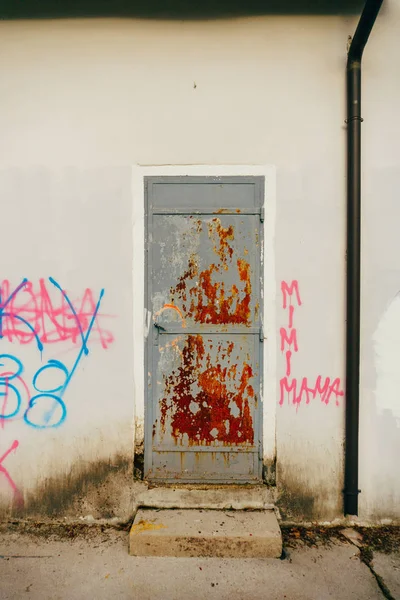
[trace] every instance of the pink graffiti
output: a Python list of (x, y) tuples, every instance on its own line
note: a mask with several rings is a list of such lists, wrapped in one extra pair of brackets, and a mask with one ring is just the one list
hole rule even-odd
[(23, 507), (24, 503), (24, 499), (22, 493), (18, 489), (15, 483), (11, 477), (7, 469), (3, 465), (4, 460), (6, 459), (9, 454), (17, 449), (19, 445), (19, 441), (15, 440), (10, 447), (0, 458), (0, 472), (4, 475), (10, 486), (13, 491), (14, 497), (14, 502), (18, 507)]
[(295, 328), (294, 328), (290, 330), (288, 335), (287, 329), (283, 327), (280, 329), (281, 345), (281, 352), (283, 352), (286, 344), (290, 347), (293, 343), (294, 351), (298, 353), (297, 332)]
[(344, 396), (344, 392), (341, 388), (341, 382), (339, 378), (332, 379), (327, 377), (322, 385), (322, 376), (318, 376), (313, 386), (308, 383), (307, 377), (303, 377), (299, 386), (296, 377), (289, 381), (288, 377), (285, 377), (280, 380), (280, 404), (284, 404), (285, 393), (287, 394), (289, 403), (299, 405), (304, 399), (306, 404), (309, 404), (310, 400), (315, 399), (318, 394), (324, 404), (329, 404), (331, 397), (334, 396), (336, 400), (336, 405), (339, 405), (339, 398)]
[(291, 370), (291, 361), (292, 353), (289, 349), (286, 353), (286, 376), (290, 376)]
[[(301, 306), (302, 303), (300, 297), (299, 289), (299, 285), (297, 280), (293, 280), (290, 284), (284, 281), (281, 282), (281, 288), (283, 299), (283, 308), (286, 309), (287, 307), (287, 301), (289, 296), (289, 304), (292, 305), (292, 298), (293, 294), (295, 294), (298, 306)], [(294, 307), (293, 310), (294, 312)]]
[[(11, 342), (15, 340), (22, 344), (28, 344), (35, 341), (36, 335), (43, 344), (51, 344), (71, 340), (74, 344), (80, 342), (80, 336), (88, 330), (97, 302), (97, 295), (91, 289), (86, 288), (81, 298), (71, 301), (68, 296), (42, 278), (35, 284), (29, 281), (20, 286), (16, 294), (16, 287), (11, 286), (9, 280), (3, 280), (0, 286), (1, 336)], [(96, 341), (100, 343), (103, 348), (107, 348), (114, 340), (113, 334), (102, 326), (103, 319), (111, 316), (97, 313), (91, 333), (91, 342)]]
[(297, 378), (290, 378), (292, 367), (292, 350), (297, 354), (299, 350), (297, 331), (293, 325), (294, 321), (295, 306), (291, 300), (297, 301), (297, 308), (302, 305), (299, 289), (299, 285), (297, 280), (293, 280), (290, 284), (284, 281), (281, 282), (282, 300), (282, 305), (283, 309), (288, 309), (288, 327), (280, 327), (280, 348), (282, 353), (285, 353), (285, 362), (286, 366), (285, 375), (280, 381), (280, 397), (279, 404), (283, 406), (286, 395), (289, 403), (298, 406), (303, 402), (308, 405), (311, 400), (319, 396), (322, 403), (328, 405), (333, 396), (338, 407), (340, 398), (344, 396), (340, 378), (335, 378), (325, 377), (323, 382), (323, 378), (320, 374), (316, 379), (315, 383), (310, 384), (307, 377), (302, 377), (298, 382)]

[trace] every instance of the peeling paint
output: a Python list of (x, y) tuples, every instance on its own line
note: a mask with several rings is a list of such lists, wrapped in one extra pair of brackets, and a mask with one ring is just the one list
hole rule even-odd
[[(149, 275), (148, 298), (154, 317), (154, 335), (148, 345), (148, 364), (155, 366), (156, 372), (148, 380), (150, 408), (148, 426), (149, 457), (146, 461), (145, 474), (150, 480), (225, 481), (252, 481), (261, 479), (261, 435), (259, 386), (262, 372), (260, 340), (261, 302), (259, 291), (260, 267), (260, 220), (256, 213), (239, 215), (241, 208), (219, 208), (207, 196), (208, 192), (200, 188), (196, 207), (175, 208), (185, 206), (186, 181), (178, 182), (172, 199), (168, 181), (164, 200), (163, 181), (154, 193), (155, 208), (150, 227), (157, 235), (149, 245)], [(149, 191), (148, 199), (151, 205), (153, 191)], [(255, 202), (249, 194), (249, 203)]]
[[(232, 224), (225, 228), (221, 224), (220, 219), (214, 218), (208, 225), (208, 235), (212, 242), (214, 252), (219, 259), (217, 263), (212, 263), (205, 269), (199, 272), (197, 255), (193, 254), (189, 257), (187, 269), (179, 279), (177, 284), (170, 290), (172, 304), (176, 305), (178, 299), (186, 316), (198, 323), (221, 324), (241, 324), (250, 325), (251, 318), (250, 311), (251, 293), (252, 291), (250, 265), (245, 259), (239, 258), (233, 262), (233, 248), (230, 244), (234, 239), (234, 228)], [(234, 284), (227, 290), (224, 282), (221, 278), (221, 273), (235, 267), (242, 286), (241, 290)]]
[[(211, 339), (207, 350), (202, 334), (187, 336), (181, 349), (180, 336), (160, 347), (161, 352), (172, 346), (179, 352), (179, 365), (171, 371), (164, 365), (169, 374), (163, 373), (164, 395), (161, 401), (161, 428), (165, 435), (168, 420), (173, 438), (183, 443), (187, 439), (189, 444), (211, 445), (217, 443), (227, 445), (236, 444), (245, 445), (254, 443), (254, 430), (250, 404), (255, 408), (257, 401), (252, 384), (253, 370), (248, 361), (244, 363), (241, 355), (243, 348), (238, 346), (236, 361), (231, 362), (234, 342), (219, 342), (212, 355), (213, 344)], [(251, 281), (250, 264), (243, 258), (234, 258), (235, 228), (233, 224), (223, 226), (220, 218), (214, 218), (204, 224), (198, 219), (192, 221), (198, 234), (202, 232), (205, 227), (217, 261), (200, 270), (198, 254), (190, 254), (185, 272), (179, 277), (176, 285), (170, 289), (170, 300), (157, 312), (157, 316), (168, 310), (176, 311), (184, 328), (188, 319), (200, 324), (225, 325), (250, 325)], [(222, 276), (231, 269), (235, 269), (237, 282), (228, 289)], [(156, 435), (156, 423), (152, 434)], [(257, 302), (256, 311), (260, 308)]]
[[(239, 365), (230, 361), (234, 346), (233, 341), (226, 344), (220, 343), (217, 351), (226, 357), (224, 365), (212, 359), (210, 354), (206, 349), (203, 337), (199, 335), (188, 335), (181, 356), (181, 364), (168, 375), (164, 375), (164, 397), (161, 401), (161, 425), (165, 431), (167, 416), (170, 422), (173, 437), (177, 440), (186, 434), (190, 444), (210, 445), (217, 440), (225, 445), (238, 444), (242, 445), (254, 443), (254, 430), (250, 407), (250, 401), (254, 407), (255, 393), (251, 381), (253, 374), (252, 367), (246, 363)], [(194, 387), (198, 386), (198, 391), (193, 391)]]

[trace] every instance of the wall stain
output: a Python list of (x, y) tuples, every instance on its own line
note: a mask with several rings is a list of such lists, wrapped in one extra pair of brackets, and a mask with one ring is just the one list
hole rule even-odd
[(143, 444), (142, 447), (139, 451), (135, 450), (134, 457), (134, 478), (138, 480), (143, 480), (144, 474), (144, 453)]
[(331, 520), (335, 518), (343, 516), (342, 508), (343, 504), (342, 496), (340, 492), (343, 486), (338, 481), (336, 488), (336, 499), (334, 489), (328, 489), (324, 486), (320, 485), (313, 488), (310, 484), (312, 477), (311, 473), (303, 473), (303, 481), (297, 472), (293, 469), (283, 468), (278, 459), (277, 470), (277, 486), (279, 497), (276, 504), (280, 511), (283, 520), (311, 521), (315, 519), (320, 519)]
[(133, 481), (133, 460), (117, 454), (112, 460), (101, 460), (90, 463), (74, 464), (68, 473), (47, 478), (42, 482), (38, 484), (35, 490), (26, 492), (24, 507), (2, 507), (2, 512), (20, 518), (30, 516), (60, 517), (69, 514), (91, 514), (96, 518), (112, 518), (121, 516), (121, 491), (123, 486), (129, 490)]
[(283, 485), (279, 487), (279, 499), (276, 504), (280, 511), (283, 519), (286, 520), (296, 518), (303, 520), (311, 520), (314, 515), (314, 505), (315, 497), (308, 491), (304, 487), (298, 486), (289, 486)]

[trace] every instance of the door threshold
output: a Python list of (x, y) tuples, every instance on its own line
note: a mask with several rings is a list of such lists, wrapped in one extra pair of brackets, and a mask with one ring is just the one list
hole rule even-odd
[(276, 488), (263, 485), (207, 485), (196, 486), (192, 484), (186, 485), (162, 485), (150, 486), (136, 497), (136, 508), (177, 509), (199, 509), (222, 510), (275, 510)]
[(265, 483), (261, 481), (238, 483), (240, 482), (210, 482), (206, 483), (186, 482), (173, 482), (150, 480), (152, 481), (147, 481), (148, 489), (160, 488), (173, 489), (198, 490), (206, 490), (225, 489), (229, 490), (236, 489), (247, 489), (262, 488), (267, 487)]

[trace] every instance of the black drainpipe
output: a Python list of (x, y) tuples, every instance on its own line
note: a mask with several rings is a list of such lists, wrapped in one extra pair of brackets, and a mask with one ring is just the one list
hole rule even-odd
[(345, 439), (345, 468), (344, 513), (348, 515), (358, 515), (358, 473), (359, 429), (359, 379), (360, 347), (360, 295), (361, 273), (361, 111), (361, 65), (362, 55), (383, 0), (367, 0), (349, 49), (347, 64), (347, 206), (347, 314), (346, 337), (346, 416)]

